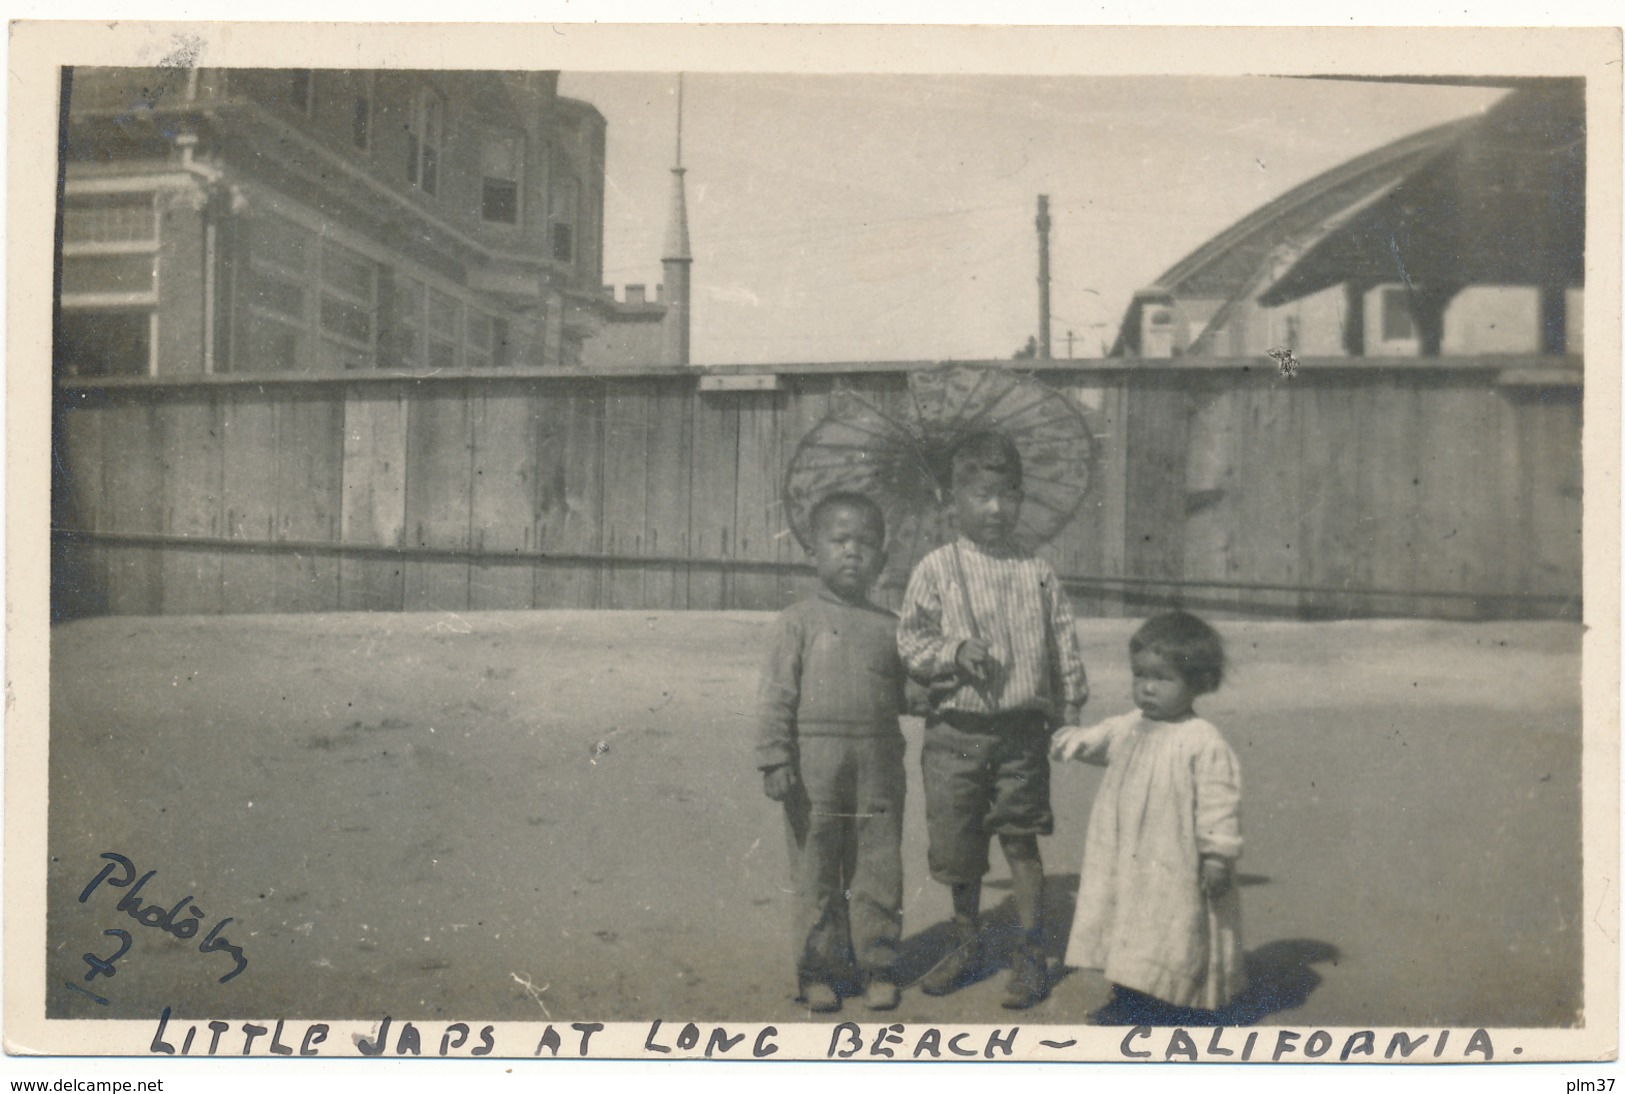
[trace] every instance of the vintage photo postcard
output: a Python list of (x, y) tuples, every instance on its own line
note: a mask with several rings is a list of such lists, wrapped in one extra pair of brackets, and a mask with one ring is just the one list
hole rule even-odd
[(371, 1059), (1417, 1065), (1612, 1061), (1618, 1058), (1620, 43), (1619, 29), (947, 28), (30, 22), (10, 28), (5, 1047), (13, 1055)]

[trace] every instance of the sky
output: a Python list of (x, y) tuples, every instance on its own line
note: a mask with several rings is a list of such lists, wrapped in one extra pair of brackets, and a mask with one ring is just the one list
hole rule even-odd
[[(697, 72), (684, 75), (683, 140), (693, 261), (692, 362), (699, 364), (1008, 358), (1038, 331), (1036, 198), (1050, 196), (1052, 355), (1083, 357), (1102, 355), (1132, 294), (1214, 235), (1276, 196), (1354, 156), (1421, 129), (1481, 112), (1505, 92), (1491, 89), (1260, 77), (1082, 77), (727, 74)], [(671, 73), (566, 73), (559, 92), (594, 104), (608, 120), (604, 281), (659, 284), (675, 147), (677, 77)]]

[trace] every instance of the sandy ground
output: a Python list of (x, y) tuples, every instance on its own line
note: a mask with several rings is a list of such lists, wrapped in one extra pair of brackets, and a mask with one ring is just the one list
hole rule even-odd
[[(610, 1020), (665, 1018), (806, 1021), (791, 995), (782, 823), (752, 767), (750, 704), (766, 614), (537, 613), (91, 619), (52, 632), (48, 1009), (53, 1016), (151, 1019), (164, 1005), (188, 1017), (286, 1016)], [(1234, 679), (1201, 707), (1239, 752), (1245, 771), (1243, 893), (1246, 938), (1258, 987), (1237, 1019), (1293, 1025), (1558, 1026), (1577, 1023), (1581, 998), (1578, 629), (1560, 624), (1226, 623)], [(119, 852), (152, 877), (140, 896), (167, 909), (189, 896), (205, 932), (219, 921), (250, 964), (221, 985), (233, 962), (115, 910), (123, 891), (104, 885), (79, 903), (105, 852)], [(927, 876), (917, 763), (920, 724), (910, 721), (905, 965), (916, 974), (933, 960), (949, 903)], [(1055, 776), (1058, 830), (1046, 843), (1052, 955), (1060, 955), (1096, 773), (1077, 765)], [(1080, 623), (1097, 718), (1127, 709), (1126, 620)], [(907, 990), (895, 1021), (1002, 1022), (999, 973), (946, 999)], [(1071, 972), (1023, 1023), (1077, 1023), (1106, 996), (1098, 973)], [(104, 1007), (64, 985), (85, 985), (83, 953), (110, 954), (115, 926), (133, 935), (115, 975), (87, 985), (110, 1001)], [(985, 891), (994, 936), (1010, 911), (1002, 863)]]

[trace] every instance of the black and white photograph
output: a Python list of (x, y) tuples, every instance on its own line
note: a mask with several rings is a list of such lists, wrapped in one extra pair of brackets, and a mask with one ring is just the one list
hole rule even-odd
[(976, 28), (555, 28), (36, 24), (13, 28), (9, 459), (6, 1051), (192, 1057), (1460, 1064), (1618, 1057), (1618, 545), (1620, 38), (1617, 29), (1322, 31)]

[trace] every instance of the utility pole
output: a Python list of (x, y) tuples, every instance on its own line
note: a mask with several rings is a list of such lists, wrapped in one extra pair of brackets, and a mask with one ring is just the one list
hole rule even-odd
[(1047, 195), (1039, 195), (1036, 223), (1039, 245), (1039, 264), (1038, 283), (1039, 291), (1038, 358), (1047, 360), (1051, 358), (1050, 319), (1049, 236), (1050, 221)]

